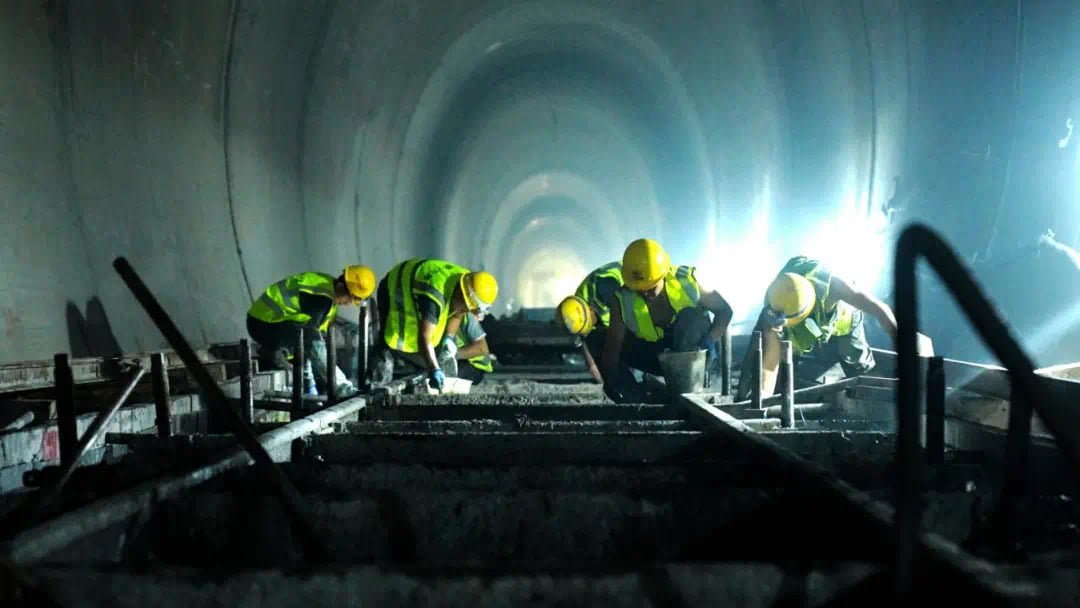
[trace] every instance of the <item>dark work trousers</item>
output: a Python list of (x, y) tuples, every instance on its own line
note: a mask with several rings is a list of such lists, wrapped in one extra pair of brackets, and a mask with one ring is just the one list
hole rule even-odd
[(690, 352), (704, 348), (712, 323), (709, 311), (699, 306), (685, 309), (678, 313), (672, 326), (666, 329), (664, 337), (659, 342), (649, 342), (627, 333), (615, 378), (605, 378), (605, 393), (613, 400), (620, 403), (641, 403), (646, 401), (648, 396), (643, 383), (639, 383), (633, 373), (633, 369), (656, 376), (663, 376), (658, 355), (666, 351), (679, 352)]
[[(847, 335), (833, 337), (827, 342), (806, 353), (795, 353), (793, 360), (795, 371), (795, 385), (796, 389), (809, 387), (821, 383), (823, 376), (836, 365), (840, 365), (846, 378), (864, 375), (874, 368), (876, 364), (871, 348), (866, 339), (863, 313), (859, 310), (854, 311), (852, 332)], [(738, 401), (749, 400), (754, 375), (749, 351), (740, 369), (739, 384), (734, 398)], [(784, 380), (778, 376), (777, 387)]]
[(316, 377), (325, 388), (327, 375), (326, 354), (326, 345), (322, 335), (317, 327), (309, 327), (289, 322), (269, 323), (247, 316), (247, 327), (249, 335), (259, 346), (259, 355), (260, 369), (291, 369), (290, 359), (295, 349), (297, 328), (304, 327), (304, 347), (305, 353), (304, 390), (309, 392), (316, 385)]

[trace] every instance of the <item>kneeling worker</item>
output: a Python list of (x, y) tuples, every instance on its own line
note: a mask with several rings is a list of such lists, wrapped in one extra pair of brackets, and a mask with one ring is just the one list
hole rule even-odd
[[(804, 256), (796, 256), (788, 261), (768, 288), (764, 308), (754, 330), (762, 332), (762, 397), (774, 394), (778, 374), (781, 340), (790, 340), (795, 358), (795, 376), (800, 383), (814, 382), (836, 364), (840, 364), (847, 378), (865, 374), (875, 367), (874, 356), (865, 336), (864, 313), (874, 317), (885, 332), (895, 340), (897, 325), (892, 309), (873, 295), (860, 290), (849, 282), (833, 274), (818, 261)], [(752, 357), (749, 349), (742, 366), (736, 400), (749, 399), (754, 376), (751, 366)], [(932, 354), (932, 348), (926, 336), (920, 336), (920, 354)]]
[(566, 297), (558, 306), (559, 319), (570, 333), (578, 337), (589, 372), (597, 383), (603, 383), (603, 378), (598, 361), (602, 356), (607, 329), (610, 325), (611, 307), (617, 305), (617, 292), (623, 284), (621, 262), (611, 262), (589, 273), (576, 290), (574, 295)]
[(318, 394), (316, 375), (319, 383), (327, 387), (329, 374), (333, 374), (339, 396), (354, 393), (356, 388), (335, 370), (327, 370), (326, 346), (321, 332), (327, 331), (337, 314), (338, 306), (359, 304), (371, 295), (375, 288), (375, 275), (370, 267), (359, 265), (345, 267), (342, 274), (336, 278), (327, 274), (316, 272), (299, 273), (270, 285), (248, 310), (247, 327), (249, 335), (259, 346), (260, 364), (266, 368), (288, 369), (296, 342), (297, 328), (304, 328), (304, 392), (308, 395)]
[(376, 342), (373, 375), (374, 383), (387, 383), (393, 375), (393, 352), (427, 372), (432, 387), (441, 390), (445, 383), (446, 373), (442, 368), (443, 364), (457, 364), (451, 351), (456, 351), (455, 338), (466, 313), (486, 314), (497, 299), (498, 285), (494, 276), (486, 272), (475, 272), (444, 260), (417, 258), (397, 264), (380, 282), (377, 297), (383, 340)]
[(668, 253), (655, 241), (641, 238), (631, 243), (624, 252), (622, 263), (623, 286), (617, 292), (618, 305), (612, 307), (611, 322), (606, 338), (602, 366), (605, 393), (615, 402), (641, 402), (645, 397), (645, 389), (635, 380), (631, 368), (658, 376), (662, 374), (658, 357), (663, 351), (686, 352), (704, 349), (709, 352), (709, 366), (717, 360), (718, 342), (726, 331), (732, 317), (731, 307), (718, 292), (703, 288), (697, 280), (693, 266), (672, 266)]

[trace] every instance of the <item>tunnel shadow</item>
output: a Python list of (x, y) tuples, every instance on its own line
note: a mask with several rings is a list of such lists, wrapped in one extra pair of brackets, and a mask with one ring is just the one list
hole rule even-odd
[(100, 299), (95, 296), (87, 302), (85, 316), (74, 302), (68, 301), (66, 307), (66, 317), (71, 357), (90, 357), (115, 355), (121, 353), (120, 345), (114, 335), (106, 313)]

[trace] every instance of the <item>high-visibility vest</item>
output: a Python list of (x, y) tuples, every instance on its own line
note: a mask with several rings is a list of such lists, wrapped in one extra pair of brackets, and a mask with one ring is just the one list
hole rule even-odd
[(807, 319), (792, 327), (785, 329), (784, 339), (790, 340), (795, 351), (801, 353), (811, 352), (817, 345), (827, 343), (832, 337), (849, 335), (854, 330), (856, 309), (848, 303), (840, 301), (830, 310), (826, 307), (831, 285), (832, 273), (822, 266), (819, 261), (803, 256), (796, 256), (787, 262), (781, 272), (797, 274), (811, 280), (815, 287), (816, 299), (813, 310)]
[(623, 284), (620, 262), (611, 262), (591, 272), (582, 282), (576, 290), (575, 295), (581, 298), (586, 302), (597, 312), (598, 326), (606, 327), (610, 325), (610, 306), (614, 303), (605, 301), (600, 296), (599, 286), (602, 282), (615, 281), (615, 288), (611, 293), (616, 293)]
[[(664, 328), (655, 326), (644, 297), (624, 286), (620, 288), (617, 294), (625, 326), (632, 334), (645, 341), (658, 343), (664, 336)], [(695, 267), (680, 266), (671, 269), (665, 278), (665, 292), (673, 311), (672, 322), (680, 311), (697, 305), (700, 299), (700, 287), (695, 276)]]
[(311, 317), (301, 311), (299, 298), (301, 293), (327, 297), (331, 302), (331, 307), (320, 328), (324, 332), (336, 316), (337, 310), (333, 276), (317, 272), (305, 272), (294, 275), (270, 285), (248, 310), (248, 315), (256, 319), (269, 323), (290, 322), (300, 324), (305, 324), (311, 321)]
[(470, 271), (466, 268), (438, 259), (417, 258), (408, 260), (393, 267), (387, 276), (388, 306), (388, 317), (384, 333), (384, 340), (391, 349), (406, 353), (419, 353), (420, 318), (417, 303), (419, 298), (426, 298), (438, 305), (439, 317), (431, 343), (436, 346), (443, 338), (448, 319), (451, 299), (463, 275)]
[[(481, 355), (468, 359), (468, 362), (475, 368), (481, 371), (490, 373), (493, 372), (493, 363), (490, 355)], [(456, 345), (460, 348), (467, 346), (467, 342), (462, 332), (459, 332), (455, 338)]]

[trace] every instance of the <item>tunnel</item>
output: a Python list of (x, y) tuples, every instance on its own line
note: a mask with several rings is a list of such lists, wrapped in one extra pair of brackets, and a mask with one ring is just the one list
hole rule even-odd
[[(1080, 456), (1080, 131), (1080, 2), (1069, 0), (89, 0), (0, 2), (0, 498), (0, 605), (32, 577), (71, 606), (165, 603), (499, 605), (832, 605), (949, 588), (977, 601), (1045, 599), (1051, 605), (1076, 605)], [(617, 284), (611, 296), (626, 342), (605, 317), (599, 344), (572, 327), (558, 305), (641, 238), (659, 243), (670, 259), (662, 292)], [(413, 329), (382, 300), (397, 264), (413, 259), (444, 260), (461, 269), (460, 288), (434, 296), (440, 309), (464, 304), (477, 334), (430, 345), (430, 304)], [(317, 273), (330, 287), (327, 322), (272, 354), (250, 328), (258, 305), (287, 306), (287, 281)], [(817, 308), (778, 312), (771, 292), (786, 271), (824, 282), (812, 305), (848, 302), (851, 326), (817, 324)], [(820, 344), (846, 336), (823, 376), (803, 383), (796, 324)], [(482, 338), (489, 368), (475, 381), (444, 377), (440, 365)], [(672, 352), (681, 308), (702, 309), (708, 333), (683, 352)], [(313, 333), (335, 374), (307, 387)], [(611, 355), (624, 370), (644, 391), (633, 398), (612, 389)], [(475, 282), (482, 271), (497, 278), (498, 298), (480, 307)], [(645, 342), (659, 343), (655, 369), (625, 362)], [(361, 299), (348, 281), (362, 264), (376, 279)], [(678, 355), (701, 358), (691, 374), (671, 370)], [(391, 302), (403, 315), (421, 302), (410, 292)], [(655, 297), (670, 303), (668, 325), (656, 321)], [(806, 273), (787, 265), (801, 255), (821, 265)], [(470, 354), (452, 367), (480, 369)]]
[[(885, 297), (890, 289), (891, 248), (900, 226), (919, 221), (938, 226), (975, 265), (1009, 317), (1038, 340), (1047, 364), (1068, 356), (1060, 328), (1076, 329), (1057, 307), (1009, 294), (1013, 279), (1052, 293), (1051, 301), (1075, 299), (1075, 282), (1031, 277), (1034, 266), (1069, 273), (1057, 260), (1010, 259), (1050, 227), (1066, 245), (1078, 239), (1074, 142), (1066, 137), (1078, 93), (1064, 49), (1075, 49), (1076, 14), (1068, 2), (1034, 2), (1020, 8), (1009, 2), (689, 2), (643, 6), (630, 3), (485, 2), (454, 5), (417, 2), (54, 2), (4, 7), (4, 171), (6, 287), (2, 291), (3, 360), (42, 358), (66, 348), (89, 354), (164, 346), (109, 266), (117, 255), (132, 260), (182, 328), (207, 344), (243, 334), (244, 308), (266, 285), (298, 270), (364, 262), (381, 272), (409, 256), (435, 256), (496, 273), (504, 289), (498, 313), (552, 306), (590, 269), (616, 259), (633, 238), (654, 237), (731, 301), (739, 321), (753, 319), (766, 281), (793, 254), (815, 255)], [(990, 358), (968, 335), (944, 323), (940, 329), (967, 356)]]

